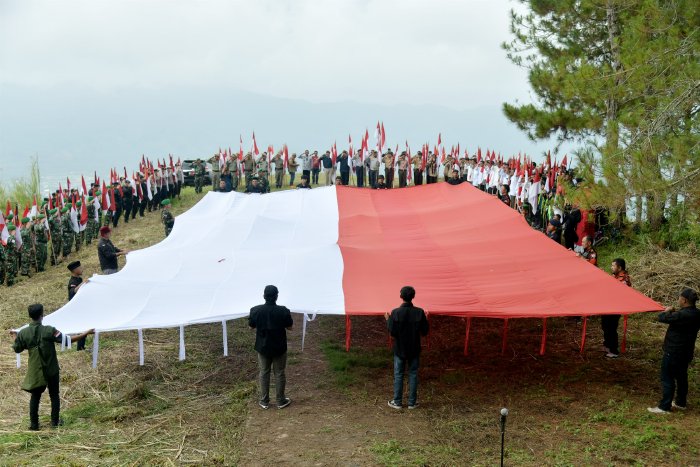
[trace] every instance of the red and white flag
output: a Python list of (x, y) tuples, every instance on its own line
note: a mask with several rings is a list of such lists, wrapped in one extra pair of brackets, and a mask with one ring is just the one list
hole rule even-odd
[(5, 219), (1, 211), (0, 213), (0, 242), (3, 246), (7, 246), (7, 241), (9, 237), (9, 232), (7, 228)]

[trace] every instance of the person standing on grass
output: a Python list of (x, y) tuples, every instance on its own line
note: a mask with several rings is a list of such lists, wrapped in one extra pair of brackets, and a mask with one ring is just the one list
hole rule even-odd
[(278, 296), (278, 288), (272, 284), (265, 287), (263, 297), (266, 303), (251, 308), (249, 318), (249, 326), (256, 331), (255, 349), (258, 354), (260, 391), (259, 406), (265, 410), (269, 408), (269, 396), (270, 376), (271, 368), (274, 373), (276, 390), (277, 408), (282, 409), (291, 404), (291, 399), (285, 396), (286, 377), (285, 372), (287, 357), (287, 340), (286, 331), (291, 329), (293, 325), (291, 314), (288, 308), (276, 304)]
[[(604, 338), (604, 348), (607, 358), (616, 358), (619, 356), (618, 345), (618, 326), (621, 315), (602, 315), (601, 322)], [(626, 270), (626, 261), (621, 258), (617, 258), (612, 261), (611, 270), (613, 277), (621, 283), (631, 288), (631, 281), (629, 275)]]
[(409, 388), (408, 403), (408, 409), (414, 409), (418, 407), (417, 396), (419, 357), (421, 349), (421, 336), (428, 335), (429, 325), (426, 314), (423, 309), (414, 307), (412, 302), (415, 296), (415, 289), (410, 286), (404, 286), (400, 291), (400, 297), (403, 302), (400, 307), (385, 315), (389, 333), (394, 339), (393, 349), (394, 353), (394, 392), (393, 399), (388, 402), (389, 407), (396, 409), (402, 409), (404, 373), (407, 365), (408, 369), (408, 384)]
[(126, 255), (129, 251), (117, 248), (110, 240), (111, 234), (111, 230), (109, 226), (102, 226), (99, 231), (101, 237), (97, 245), (99, 263), (103, 274), (115, 274), (118, 270), (118, 256)]
[(664, 414), (670, 412), (672, 407), (678, 410), (685, 410), (687, 406), (688, 380), (688, 367), (693, 357), (695, 344), (700, 326), (700, 312), (696, 306), (698, 295), (694, 290), (687, 288), (680, 293), (678, 301), (679, 308), (667, 307), (665, 311), (659, 314), (658, 321), (668, 325), (663, 345), (663, 354), (661, 368), (662, 398), (656, 407), (650, 407), (646, 410), (652, 413)]
[[(18, 354), (25, 350), (29, 352), (29, 360), (27, 373), (21, 387), (31, 394), (29, 409), (30, 423), (29, 430), (39, 430), (38, 410), (42, 394), (48, 387), (51, 404), (51, 426), (55, 428), (63, 424), (60, 418), (59, 373), (59, 367), (55, 348), (55, 344), (61, 342), (63, 338), (61, 332), (50, 326), (44, 326), (42, 322), (44, 309), (42, 304), (33, 304), (28, 307), (28, 313), (33, 322), (18, 332), (11, 330), (9, 335), (14, 339), (13, 350)], [(92, 329), (84, 333), (71, 337), (75, 340), (80, 340), (95, 332)]]

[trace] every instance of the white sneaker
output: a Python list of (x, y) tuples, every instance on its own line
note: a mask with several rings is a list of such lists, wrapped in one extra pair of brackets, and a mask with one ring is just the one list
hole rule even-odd
[(684, 411), (688, 408), (685, 406), (681, 406), (676, 404), (675, 401), (671, 403), (673, 408), (679, 410)]
[(608, 352), (606, 355), (607, 358), (618, 358), (619, 356), (619, 354), (611, 353), (613, 352)]
[(649, 407), (647, 408), (648, 412), (658, 414), (667, 414), (671, 412), (661, 409), (658, 407)]
[(390, 400), (389, 402), (388, 400), (388, 406), (394, 409), (400, 410), (401, 408), (402, 410), (402, 406), (398, 404), (396, 404), (394, 400)]

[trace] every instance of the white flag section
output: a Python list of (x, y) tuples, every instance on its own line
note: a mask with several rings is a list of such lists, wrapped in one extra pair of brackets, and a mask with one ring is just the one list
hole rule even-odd
[(345, 307), (342, 283), (343, 261), (338, 243), (338, 205), (334, 186), (310, 190), (292, 190), (264, 195), (233, 193), (208, 193), (200, 202), (177, 218), (170, 236), (154, 246), (127, 254), (127, 265), (116, 274), (92, 276), (69, 303), (44, 318), (44, 323), (55, 327), (65, 333), (77, 333), (93, 328), (100, 332), (134, 329), (176, 327), (189, 324), (217, 322), (247, 316), (251, 307), (263, 303), (263, 289), (267, 284), (277, 285), (280, 294), (278, 302), (294, 312), (326, 314), (345, 314)]

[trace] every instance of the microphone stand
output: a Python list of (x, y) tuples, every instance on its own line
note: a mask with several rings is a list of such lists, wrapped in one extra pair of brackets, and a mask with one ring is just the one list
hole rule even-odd
[(501, 467), (505, 466), (504, 465), (504, 450), (505, 432), (506, 418), (508, 414), (508, 409), (502, 408), (500, 413), (500, 417), (501, 439), (501, 452), (500, 463)]

